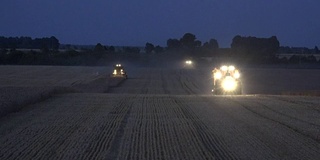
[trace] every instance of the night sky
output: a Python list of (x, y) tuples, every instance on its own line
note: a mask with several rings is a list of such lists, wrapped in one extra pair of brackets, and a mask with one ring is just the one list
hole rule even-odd
[(109, 45), (144, 46), (146, 42), (150, 42), (156, 45), (166, 46), (166, 41), (170, 38), (181, 38), (185, 33), (189, 32), (195, 34), (198, 40), (205, 42), (212, 38), (217, 39), (219, 43), (220, 47), (230, 47), (233, 37), (237, 35), (246, 36), (266, 37), (277, 36), (281, 46), (302, 47), (313, 48), (320, 45), (320, 0), (95, 0), (91, 1), (87, 0), (1, 0), (0, 5), (0, 36), (12, 37), (19, 36), (29, 36), (33, 38), (37, 38), (55, 36), (64, 44), (92, 44), (101, 43), (105, 45)]

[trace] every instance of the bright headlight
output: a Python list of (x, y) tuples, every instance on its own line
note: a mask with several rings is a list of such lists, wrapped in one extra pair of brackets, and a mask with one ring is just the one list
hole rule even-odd
[(192, 64), (192, 61), (190, 60), (188, 60), (184, 63), (188, 64)]
[(214, 74), (214, 78), (217, 79), (221, 79), (222, 75), (221, 72), (217, 72), (215, 73)]
[(240, 79), (240, 73), (239, 72), (235, 72), (234, 74), (234, 78), (238, 79), (239, 77)]
[(229, 65), (228, 70), (231, 71), (235, 70), (235, 67), (234, 66), (230, 66)]
[(115, 76), (117, 74), (117, 70), (115, 69), (113, 73)]
[(220, 69), (223, 71), (227, 71), (228, 69), (228, 67), (226, 66), (222, 66)]
[(223, 80), (222, 85), (222, 86), (225, 91), (232, 91), (236, 89), (237, 87), (237, 82), (231, 77), (227, 77)]

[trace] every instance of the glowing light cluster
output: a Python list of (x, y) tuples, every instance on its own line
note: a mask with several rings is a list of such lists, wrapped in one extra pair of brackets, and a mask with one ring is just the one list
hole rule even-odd
[(231, 65), (232, 66), (228, 66), (224, 65), (225, 66), (221, 66), (220, 69), (223, 71), (234, 71), (235, 69), (235, 67)]
[(234, 74), (234, 78), (238, 79), (239, 77), (240, 79), (240, 75), (239, 71), (236, 71)]
[(221, 79), (222, 77), (222, 73), (220, 72), (215, 72), (214, 74), (214, 78), (217, 79)]
[(223, 66), (219, 68), (223, 71), (227, 71), (228, 69), (228, 67), (227, 66)]
[(192, 61), (190, 60), (188, 60), (184, 62), (187, 64), (190, 65), (192, 64)]
[(233, 78), (229, 76), (225, 78), (222, 82), (222, 86), (225, 91), (232, 91), (236, 89), (237, 87), (237, 83), (234, 78)]

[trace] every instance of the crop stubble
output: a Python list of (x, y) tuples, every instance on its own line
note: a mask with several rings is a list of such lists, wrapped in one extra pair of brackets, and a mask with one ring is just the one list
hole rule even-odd
[(315, 159), (320, 156), (319, 133), (319, 99), (314, 97), (267, 96), (263, 95), (241, 96), (212, 96), (207, 94), (210, 89), (210, 74), (205, 70), (142, 69), (139, 73), (119, 86), (108, 90), (109, 93), (73, 93), (56, 95), (45, 101), (35, 104), (2, 118), (0, 122), (0, 159), (100, 159), (302, 159)]

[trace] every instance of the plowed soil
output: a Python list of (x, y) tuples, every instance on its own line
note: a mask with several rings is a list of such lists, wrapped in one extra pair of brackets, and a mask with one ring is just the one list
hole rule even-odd
[[(112, 70), (101, 67), (86, 68), (76, 67), (48, 67), (6, 66), (6, 73), (0, 67), (1, 76), (7, 75), (5, 79), (1, 79), (1, 88), (7, 88), (6, 92), (17, 92), (13, 88), (22, 87), (33, 88), (41, 88), (43, 92), (57, 86), (64, 87), (63, 91), (56, 92), (41, 100), (22, 107), (0, 118), (0, 159), (137, 159), (141, 160), (172, 159), (320, 159), (320, 97), (280, 95), (285, 92), (294, 92), (302, 90), (320, 90), (319, 84), (313, 81), (319, 74), (320, 70), (292, 70), (288, 73), (284, 70), (264, 69), (250, 69), (243, 72), (244, 95), (225, 95), (217, 96), (211, 95), (211, 81), (210, 69), (176, 69), (142, 68), (132, 69), (128, 72), (129, 78), (118, 85), (102, 89), (97, 86), (107, 85), (107, 74)], [(8, 104), (19, 100), (19, 97), (5, 97), (8, 93), (2, 92), (2, 102)], [(285, 80), (298, 74), (310, 75), (309, 79), (297, 79), (291, 78), (290, 84), (285, 84)], [(21, 98), (30, 99), (27, 95), (34, 95), (40, 92), (31, 89), (19, 94)], [(283, 73), (277, 76), (278, 84), (272, 80), (271, 73)], [(65, 77), (62, 81), (58, 77)]]

